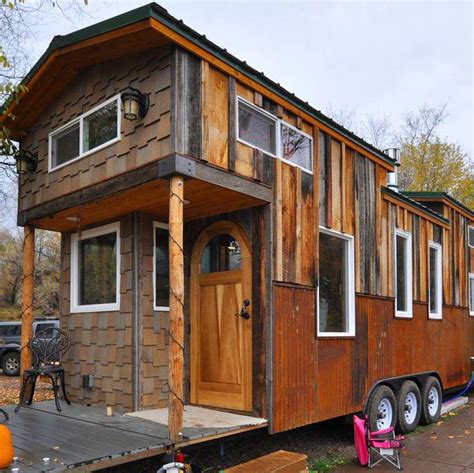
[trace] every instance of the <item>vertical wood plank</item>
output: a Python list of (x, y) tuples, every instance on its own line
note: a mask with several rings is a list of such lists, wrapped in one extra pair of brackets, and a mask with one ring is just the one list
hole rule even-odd
[(236, 106), (236, 81), (234, 77), (229, 77), (229, 82), (228, 87), (229, 91), (229, 95), (228, 110), (229, 108), (228, 116), (229, 120), (228, 125), (229, 129), (228, 152), (228, 170), (235, 173), (236, 149), (237, 132), (236, 113), (237, 113)]
[(202, 143), (201, 160), (206, 161), (209, 159), (210, 146), (209, 139), (209, 92), (208, 88), (209, 66), (209, 62), (202, 60), (201, 63), (201, 97), (202, 123), (201, 127), (202, 131)]
[(326, 228), (333, 228), (332, 207), (332, 196), (333, 192), (332, 187), (333, 178), (332, 165), (332, 139), (329, 135), (325, 135), (325, 171), (326, 177), (325, 182), (326, 186), (325, 191), (325, 204)]
[(169, 353), (168, 382), (169, 386), (168, 421), (169, 438), (174, 443), (182, 438), (184, 406), (184, 263), (183, 240), (183, 216), (184, 180), (182, 176), (174, 175), (170, 181), (169, 218), (169, 252), (170, 272), (169, 276), (170, 294), (169, 329)]
[(30, 368), (32, 363), (32, 355), (28, 344), (33, 334), (32, 323), (33, 325), (33, 305), (34, 283), (35, 257), (35, 228), (27, 224), (24, 228), (23, 253), (23, 281), (21, 325), (21, 343), (20, 376), (23, 376), (24, 370)]
[(277, 158), (274, 162), (274, 175), (275, 179), (274, 190), (274, 223), (275, 221), (273, 240), (274, 238), (274, 250), (275, 254), (274, 258), (275, 266), (275, 276), (276, 280), (281, 281), (283, 280), (283, 269), (282, 265), (283, 257), (283, 249), (282, 234), (283, 230), (282, 217), (282, 161)]
[(314, 270), (313, 272), (315, 281), (313, 281), (314, 285), (319, 286), (319, 236), (320, 214), (319, 210), (320, 206), (319, 197), (320, 199), (320, 192), (319, 188), (320, 180), (319, 176), (320, 170), (320, 153), (319, 155), (320, 147), (320, 133), (318, 127), (313, 127), (313, 206), (313, 221), (312, 225), (313, 229), (313, 252)]

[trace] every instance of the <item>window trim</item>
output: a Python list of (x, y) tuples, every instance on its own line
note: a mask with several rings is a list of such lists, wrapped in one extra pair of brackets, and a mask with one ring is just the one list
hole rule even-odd
[(443, 300), (442, 295), (443, 290), (442, 265), (442, 247), (440, 244), (430, 240), (429, 242), (428, 249), (436, 249), (436, 263), (439, 270), (436, 274), (437, 286), (436, 298), (437, 302), (438, 312), (431, 312), (430, 305), (430, 273), (431, 269), (430, 264), (430, 257), (428, 252), (428, 311), (430, 319), (442, 319), (442, 304)]
[[(80, 235), (76, 233), (71, 236), (71, 272), (70, 295), (70, 309), (71, 313), (79, 313), (120, 311), (120, 298), (121, 264), (120, 241), (120, 222), (115, 222), (110, 224), (105, 225), (81, 232)], [(79, 241), (115, 232), (117, 236), (116, 257), (116, 302), (110, 303), (80, 305), (78, 301), (79, 277), (78, 252)]]
[[(314, 163), (314, 140), (312, 136), (297, 128), (291, 124), (275, 116), (261, 107), (259, 107), (243, 97), (236, 95), (236, 102), (235, 120), (236, 126), (236, 141), (255, 149), (256, 149), (264, 153), (290, 165), (301, 169), (308, 174), (313, 175)], [(267, 151), (240, 138), (239, 133), (239, 102), (241, 102), (275, 122), (275, 138), (276, 142), (275, 149), (275, 154)], [(310, 149), (311, 153), (311, 162), (312, 168), (311, 170), (282, 157), (281, 142), (281, 126), (282, 124), (296, 131), (309, 139), (311, 143)]]
[(346, 318), (348, 325), (348, 329), (344, 332), (321, 332), (320, 329), (319, 319), (320, 315), (320, 285), (318, 282), (317, 291), (317, 318), (316, 322), (317, 326), (317, 336), (324, 338), (334, 338), (355, 337), (356, 333), (355, 324), (356, 320), (355, 305), (355, 273), (354, 236), (336, 231), (322, 226), (319, 226), (319, 232), (342, 239), (346, 241), (346, 277), (346, 285), (347, 289), (346, 294)]
[(468, 273), (468, 295), (469, 315), (472, 317), (474, 317), (474, 305), (472, 308), (470, 305), (471, 301), (470, 284), (471, 284), (470, 281), (471, 279), (474, 280), (474, 272), (472, 273)]
[(469, 248), (474, 248), (474, 244), (472, 245), (470, 244), (469, 235), (471, 229), (473, 233), (474, 231), (474, 225), (468, 225), (467, 236), (467, 243)]
[[(65, 166), (75, 162), (89, 155), (105, 148), (121, 140), (121, 121), (122, 115), (120, 93), (103, 102), (72, 120), (49, 133), (48, 138), (48, 173), (53, 172)], [(96, 147), (85, 152), (83, 152), (83, 122), (85, 118), (111, 103), (115, 101), (117, 102), (117, 132), (116, 137)], [(53, 166), (52, 159), (52, 146), (54, 136), (68, 128), (76, 124), (79, 123), (79, 154), (77, 157), (56, 166)]]
[(153, 296), (153, 311), (168, 312), (170, 310), (169, 306), (157, 306), (156, 303), (156, 232), (156, 228), (167, 230), (169, 234), (169, 225), (163, 222), (153, 221), (153, 272), (152, 276)]
[[(412, 246), (412, 234), (396, 227), (394, 236), (394, 265), (393, 269), (395, 286), (395, 317), (400, 318), (413, 318), (413, 291)], [(406, 287), (406, 303), (407, 311), (397, 311), (397, 251), (396, 240), (397, 236), (407, 239), (406, 250), (406, 257), (405, 272), (407, 276)]]

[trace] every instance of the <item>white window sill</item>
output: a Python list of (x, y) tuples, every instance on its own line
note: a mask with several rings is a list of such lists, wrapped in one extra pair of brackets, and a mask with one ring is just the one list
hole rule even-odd
[(162, 312), (169, 312), (170, 308), (169, 307), (165, 307), (155, 306), (153, 307), (153, 311)]
[(318, 330), (317, 336), (323, 338), (340, 338), (355, 337), (355, 333), (353, 332), (319, 332)]
[(120, 311), (120, 303), (112, 303), (110, 304), (99, 304), (89, 305), (77, 306), (71, 307), (71, 313), (82, 313), (101, 312), (105, 312)]
[(409, 312), (396, 312), (395, 315), (396, 318), (412, 319), (413, 318), (413, 314)]
[(429, 319), (436, 320), (442, 320), (442, 313), (429, 313)]

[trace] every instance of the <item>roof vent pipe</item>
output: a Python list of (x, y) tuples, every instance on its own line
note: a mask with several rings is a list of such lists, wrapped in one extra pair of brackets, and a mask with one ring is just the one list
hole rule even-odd
[(384, 150), (384, 151), (390, 158), (394, 160), (396, 164), (394, 172), (388, 173), (388, 177), (387, 186), (391, 189), (397, 192), (399, 191), (398, 184), (398, 168), (400, 165), (400, 154), (398, 148), (389, 148)]

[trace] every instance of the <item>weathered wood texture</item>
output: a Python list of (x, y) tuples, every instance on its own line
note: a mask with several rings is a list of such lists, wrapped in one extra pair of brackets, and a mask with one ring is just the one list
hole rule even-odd
[(311, 286), (315, 285), (316, 271), (314, 254), (316, 253), (313, 225), (317, 225), (317, 217), (313, 207), (313, 176), (296, 167), (287, 164), (279, 160), (274, 160), (274, 167), (275, 184), (274, 189), (274, 216), (273, 241), (274, 263), (275, 270), (274, 275), (274, 280), (306, 285)]
[(368, 390), (378, 380), (395, 376), (427, 371), (439, 372), (445, 389), (466, 383), (470, 376), (469, 355), (471, 350), (469, 338), (458, 336), (468, 330), (469, 319), (465, 308), (443, 306), (443, 322), (428, 319), (428, 304), (414, 303), (414, 319), (394, 319), (394, 299), (360, 295), (356, 296), (356, 337), (345, 339), (316, 339), (315, 290), (290, 285), (274, 284), (274, 356), (273, 431), (277, 432), (362, 410)]
[[(136, 56), (132, 56), (93, 66), (81, 72), (41, 115), (41, 117), (21, 142), (21, 146), (39, 156), (37, 172), (20, 177), (19, 211), (24, 210), (85, 187), (98, 183), (116, 175), (129, 171), (171, 152), (170, 102), (171, 96), (171, 54), (167, 47)], [(148, 94), (150, 99), (150, 109), (144, 119), (134, 122), (122, 119), (122, 139), (118, 142), (50, 173), (48, 171), (48, 136), (51, 132), (104, 101), (119, 93), (129, 85), (133, 86)]]
[(30, 226), (25, 226), (24, 230), (23, 249), (23, 274), (22, 297), (21, 327), (21, 346), (20, 375), (23, 376), (24, 370), (30, 368), (32, 364), (32, 354), (28, 344), (33, 334), (33, 313), (34, 291), (35, 254), (35, 229)]

